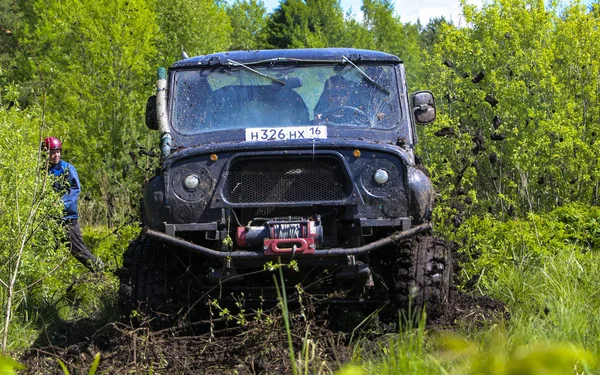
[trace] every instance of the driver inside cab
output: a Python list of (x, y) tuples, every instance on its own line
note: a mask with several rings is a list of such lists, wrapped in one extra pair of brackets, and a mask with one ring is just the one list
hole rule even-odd
[(349, 104), (350, 99), (353, 95), (352, 84), (342, 76), (336, 75), (327, 79), (324, 85), (324, 89), (314, 109), (314, 117), (316, 122), (337, 122), (331, 117), (340, 115), (340, 110)]

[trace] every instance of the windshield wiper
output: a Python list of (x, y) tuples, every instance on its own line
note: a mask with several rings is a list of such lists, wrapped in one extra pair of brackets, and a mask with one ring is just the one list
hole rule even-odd
[(270, 76), (253, 69), (246, 65), (229, 59), (226, 61), (231, 65), (244, 67), (247, 70), (252, 72), (260, 76), (264, 77), (280, 84), (285, 85), (285, 81)]
[(387, 95), (389, 96), (391, 94), (390, 91), (378, 83), (374, 80), (366, 73), (345, 56), (342, 56), (343, 60), (344, 60), (350, 64), (355, 68), (365, 77), (368, 82), (372, 84)]

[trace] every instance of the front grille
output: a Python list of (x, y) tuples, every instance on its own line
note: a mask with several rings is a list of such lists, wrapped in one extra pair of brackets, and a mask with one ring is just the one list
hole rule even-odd
[(338, 201), (347, 198), (351, 192), (351, 185), (342, 162), (337, 158), (331, 156), (305, 157), (292, 156), (273, 158), (242, 157), (234, 159), (229, 168), (224, 194), (226, 199), (231, 203), (277, 203)]

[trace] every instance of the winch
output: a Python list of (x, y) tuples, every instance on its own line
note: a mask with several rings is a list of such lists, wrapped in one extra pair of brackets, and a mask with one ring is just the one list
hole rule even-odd
[(295, 220), (285, 219), (275, 219), (267, 221), (263, 226), (254, 226), (250, 225), (237, 227), (236, 236), (236, 243), (238, 247), (243, 248), (262, 247), (265, 255), (277, 255), (286, 253), (297, 254), (295, 253), (308, 254), (312, 254), (316, 248), (322, 246), (323, 232), (320, 217), (315, 220), (309, 219), (299, 219)]

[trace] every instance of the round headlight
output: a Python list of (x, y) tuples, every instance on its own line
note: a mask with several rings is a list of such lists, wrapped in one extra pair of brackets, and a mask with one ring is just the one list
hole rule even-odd
[(184, 178), (184, 184), (185, 188), (189, 190), (193, 190), (197, 188), (199, 185), (200, 180), (199, 176), (198, 176), (194, 174), (191, 174)]
[(374, 174), (374, 181), (381, 185), (385, 184), (389, 179), (389, 175), (387, 171), (383, 169), (378, 169)]

